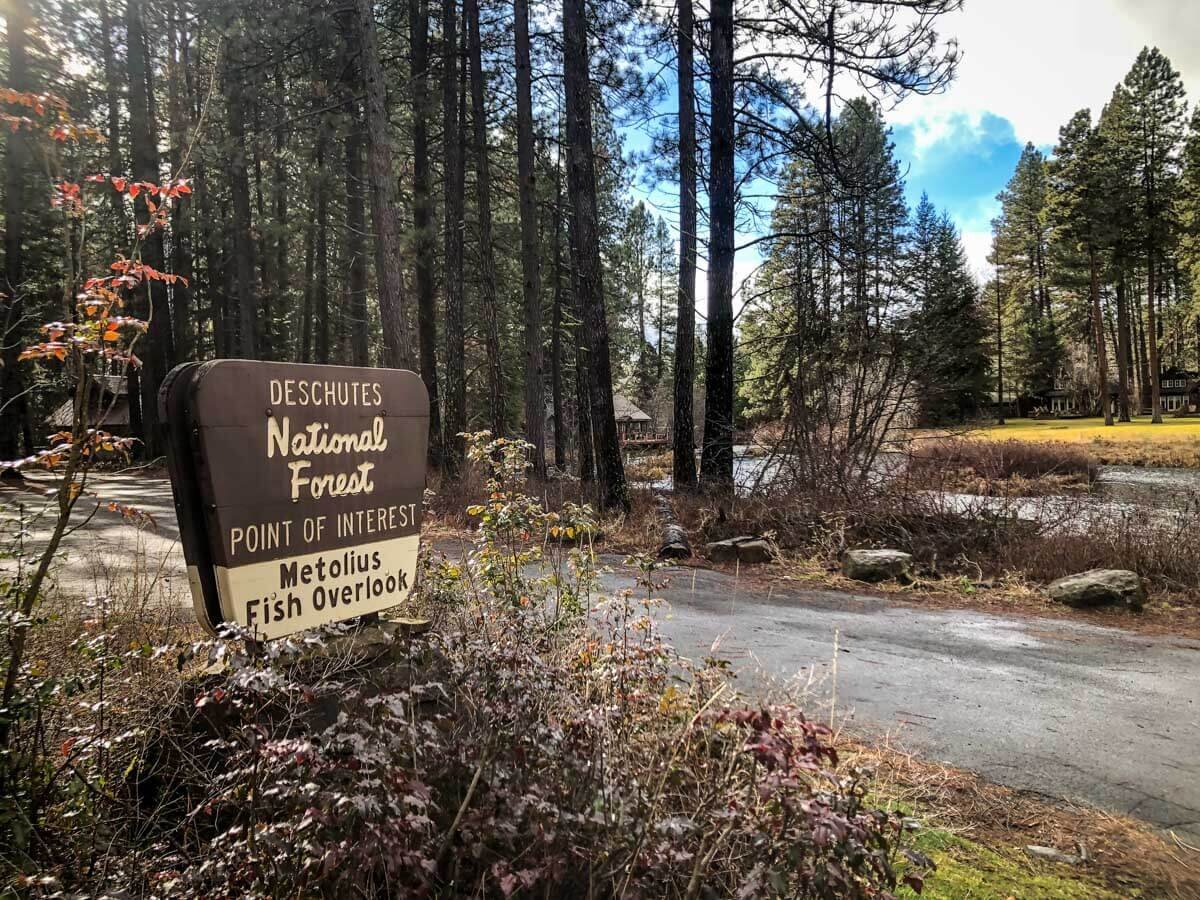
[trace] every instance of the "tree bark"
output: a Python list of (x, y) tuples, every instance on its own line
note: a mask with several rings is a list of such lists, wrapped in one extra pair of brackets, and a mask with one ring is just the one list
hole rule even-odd
[(379, 54), (376, 26), (371, 0), (356, 0), (359, 35), (360, 64), (365, 90), (368, 168), (372, 222), (375, 239), (375, 268), (383, 335), (383, 363), (389, 368), (413, 368), (416, 360), (407, 326), (406, 303), (401, 283), (399, 261), (402, 257), (395, 213), (397, 203), (390, 142), (387, 129), (386, 90)]
[(556, 195), (553, 228), (553, 293), (551, 351), (551, 368), (552, 402), (554, 425), (554, 453), (555, 467), (561, 472), (566, 470), (566, 438), (564, 412), (562, 356), (563, 304), (562, 275), (562, 228), (563, 206), (561, 164), (556, 164)]
[[(101, 29), (101, 43), (107, 111), (107, 151), (110, 174), (120, 175), (125, 173), (121, 154), (120, 115), (117, 69), (112, 34), (114, 25), (107, 0), (98, 0)], [(109, 195), (118, 237), (118, 246), (123, 246), (129, 235), (125, 205), (122, 193), (110, 189)]]
[[(26, 199), (25, 192), (29, 150), (24, 132), (19, 129), (8, 133), (6, 138), (5, 207), (5, 282), (3, 289), (7, 302), (4, 308), (0, 373), (0, 459), (11, 460), (22, 454), (19, 437), (27, 428), (28, 409), (24, 369), (18, 359), (23, 343), (25, 309), (24, 262), (23, 245)], [(11, 0), (6, 15), (8, 60), (8, 87), (23, 92), (31, 91), (33, 83), (28, 63), (27, 46), (31, 14), (25, 0)], [(33, 450), (28, 434), (25, 441), (24, 455), (32, 454)]]
[(440, 468), (442, 464), (442, 432), (437, 365), (437, 332), (433, 266), (435, 252), (432, 227), (432, 199), (428, 131), (429, 100), (428, 91), (428, 0), (409, 0), (413, 134), (413, 182), (414, 272), (417, 306), (420, 373), (429, 394), (430, 406), (428, 457), (430, 466)]
[(1129, 314), (1123, 265), (1119, 260), (1116, 290), (1117, 318), (1118, 393), (1118, 421), (1123, 422), (1131, 421), (1130, 385), (1132, 368)]
[(254, 250), (247, 159), (245, 113), (247, 102), (243, 73), (241, 71), (239, 39), (235, 37), (231, 41), (226, 59), (225, 83), (229, 101), (227, 105), (228, 126), (231, 145), (228, 176), (233, 206), (231, 245), (234, 261), (234, 279), (237, 307), (237, 325), (230, 351), (232, 355), (247, 359), (257, 359), (257, 319), (258, 301), (256, 295)]
[(1160, 386), (1161, 374), (1158, 341), (1156, 307), (1156, 262), (1154, 249), (1152, 244), (1147, 253), (1147, 319), (1146, 328), (1149, 353), (1148, 357), (1149, 365), (1152, 423), (1158, 424), (1162, 423)]
[(323, 121), (318, 126), (316, 157), (317, 182), (315, 267), (316, 271), (315, 306), (315, 359), (317, 363), (326, 364), (330, 363), (330, 325), (328, 252), (329, 182), (324, 170), (325, 155), (328, 144), (328, 124)]
[[(997, 424), (1005, 425), (1003, 354), (1003, 299), (1000, 268), (997, 264), (996, 273), (996, 304), (995, 308), (997, 364)], [(798, 354), (797, 364), (800, 365), (800, 358)]]
[(1105, 425), (1111, 427), (1114, 423), (1109, 393), (1108, 365), (1104, 323), (1100, 300), (1099, 277), (1095, 248), (1089, 248), (1090, 291), (1097, 363), (1097, 378), (1099, 393), (1099, 399), (1103, 413)]
[[(533, 445), (534, 474), (538, 479), (545, 478), (545, 415), (540, 268), (535, 182), (530, 45), (528, 17), (528, 0), (514, 0), (515, 66), (516, 74), (518, 178), (525, 335), (525, 439)], [(561, 411), (561, 382), (556, 386), (555, 465), (561, 465), (560, 428), (557, 417)], [(555, 296), (556, 312), (561, 313), (561, 298), (556, 284)], [(558, 221), (555, 225), (555, 246), (557, 250)], [(555, 376), (561, 380), (561, 372), (556, 369)]]
[(1135, 290), (1132, 294), (1134, 302), (1133, 309), (1133, 323), (1136, 337), (1138, 386), (1139, 390), (1140, 405), (1139, 414), (1151, 408), (1151, 389), (1150, 366), (1146, 340), (1146, 332), (1142, 315), (1141, 302)]
[(315, 182), (310, 190), (310, 208), (314, 212), (305, 227), (304, 285), (302, 299), (300, 327), (300, 334), (295, 358), (297, 362), (306, 363), (311, 362), (312, 334), (312, 322), (314, 310), (315, 253), (316, 225), (316, 208), (318, 197), (318, 189)]
[[(177, 201), (172, 211), (171, 271), (186, 280), (178, 282), (170, 287), (173, 316), (173, 340), (175, 357), (180, 360), (190, 359), (193, 352), (192, 284), (194, 280), (193, 273), (192, 223), (190, 203)], [(170, 162), (173, 176), (179, 177), (182, 173), (188, 133), (188, 117), (183, 81), (188, 49), (184, 23), (177, 4), (172, 6), (169, 18), (170, 63), (169, 78), (169, 120), (171, 133)]]
[[(129, 0), (126, 7), (126, 26), (128, 41), (129, 104), (132, 153), (132, 175), (135, 180), (159, 183), (161, 178), (155, 119), (153, 115), (153, 84), (143, 20), (141, 0)], [(172, 326), (166, 285), (159, 281), (148, 281), (139, 291), (140, 310), (149, 321), (142, 358), (142, 367), (138, 374), (141, 404), (142, 442), (146, 456), (152, 459), (161, 455), (162, 445), (158, 419), (157, 397), (159, 388), (171, 364), (172, 350)], [(164, 249), (162, 232), (155, 229), (142, 239), (140, 255), (146, 264), (160, 271), (164, 269)], [(135, 205), (135, 220), (140, 226), (149, 222), (149, 212), (143, 199)]]
[(730, 493), (733, 486), (733, 293), (735, 189), (734, 174), (733, 0), (713, 0), (710, 13), (711, 135), (709, 195), (710, 244), (707, 294), (709, 330), (706, 358), (706, 400), (701, 472), (702, 487), (716, 493)]
[(363, 198), (362, 132), (357, 102), (352, 99), (347, 104), (347, 128), (344, 147), (346, 159), (346, 239), (348, 278), (348, 314), (350, 321), (350, 335), (351, 365), (364, 367), (369, 364), (368, 339), (365, 232), (366, 227)]
[(678, 63), (680, 186), (680, 238), (676, 337), (674, 358), (673, 447), (673, 485), (676, 490), (693, 489), (697, 483), (693, 407), (695, 372), (695, 306), (697, 235), (696, 148), (694, 65), (694, 29), (692, 0), (678, 0)]
[(490, 420), (490, 427), (496, 438), (505, 435), (505, 394), (499, 342), (498, 312), (491, 204), (491, 179), (488, 146), (478, 0), (464, 0), (463, 7), (468, 36), (468, 48), (473, 135), (478, 223), (478, 246), (482, 308), (484, 321)]
[(588, 69), (586, 0), (563, 0), (564, 77), (568, 155), (568, 191), (574, 219), (576, 240), (572, 242), (582, 323), (588, 339), (589, 392), (600, 506), (605, 509), (628, 509), (629, 504), (613, 404), (613, 385), (600, 253), (593, 140), (590, 79)]
[[(286, 158), (287, 134), (284, 115), (286, 95), (282, 70), (277, 70), (275, 76), (275, 95), (277, 99), (277, 119), (274, 137), (274, 151), (272, 165), (272, 196), (276, 229), (274, 246), (275, 256), (275, 281), (277, 300), (276, 307), (282, 320), (290, 315), (290, 289), (291, 269), (289, 253), (289, 211), (288, 172)], [(276, 359), (284, 358), (283, 351), (289, 341), (282, 335)]]
[(460, 110), (460, 60), (457, 36), (457, 0), (443, 0), (443, 84), (444, 229), (445, 304), (446, 308), (446, 370), (447, 374), (445, 456), (447, 474), (452, 477), (461, 471), (464, 455), (463, 439), (459, 435), (466, 431), (465, 335), (463, 301), (463, 240), (464, 180)]
[(591, 373), (589, 365), (589, 346), (586, 332), (583, 324), (579, 298), (580, 292), (577, 273), (575, 248), (578, 242), (573, 214), (568, 222), (568, 246), (571, 250), (570, 268), (571, 302), (574, 324), (573, 332), (575, 349), (575, 396), (579, 476), (582, 485), (593, 485), (596, 479), (594, 440), (590, 408), (591, 398)]

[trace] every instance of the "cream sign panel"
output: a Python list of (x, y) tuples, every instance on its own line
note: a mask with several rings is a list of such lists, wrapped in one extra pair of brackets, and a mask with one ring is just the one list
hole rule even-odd
[(169, 430), (169, 462), (197, 614), (206, 626), (235, 621), (262, 638), (273, 638), (317, 625), (376, 612), (403, 601), (415, 579), (426, 452), (428, 399), (420, 378), (408, 371), (224, 360), (178, 367), (164, 385), (161, 402)]

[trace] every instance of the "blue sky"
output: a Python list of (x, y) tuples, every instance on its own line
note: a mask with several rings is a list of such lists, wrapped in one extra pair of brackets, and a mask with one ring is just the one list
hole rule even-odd
[(984, 266), (989, 242), (990, 223), (1000, 210), (996, 196), (1008, 181), (1024, 146), (1010, 120), (985, 110), (976, 116), (961, 111), (947, 117), (944, 127), (934, 132), (912, 123), (893, 125), (893, 139), (906, 181), (906, 190), (910, 206), (915, 206), (924, 192), (937, 207), (948, 211), (961, 231), (973, 264), (978, 269)]
[[(963, 10), (944, 17), (940, 30), (944, 37), (956, 39), (962, 56), (956, 79), (944, 93), (928, 97), (909, 97), (886, 114), (906, 177), (909, 201), (914, 205), (925, 191), (938, 208), (947, 210), (960, 229), (972, 266), (982, 278), (989, 270), (990, 219), (999, 211), (995, 196), (1005, 185), (1026, 141), (1048, 153), (1056, 143), (1058, 128), (1082, 107), (1097, 115), (1144, 45), (1159, 46), (1181, 73), (1192, 97), (1200, 96), (1200, 0), (966, 0)], [(739, 279), (750, 273), (758, 262), (754, 251), (742, 251), (736, 260)], [(627, 133), (627, 149), (646, 146), (638, 137)], [(854, 85), (838, 84), (839, 92), (852, 97)], [(703, 275), (698, 283), (699, 305), (703, 308)], [(674, 197), (663, 196), (664, 205), (674, 207)], [(662, 210), (673, 223), (674, 213)]]
[(908, 193), (914, 201), (925, 190), (938, 207), (947, 209), (960, 229), (976, 272), (986, 274), (989, 221), (999, 209), (994, 196), (1003, 188), (1026, 141), (1049, 153), (1053, 149), (1059, 128), (1079, 109), (1089, 108), (1096, 117), (1144, 45), (1157, 46), (1173, 61), (1193, 97), (1200, 91), (1200, 0), (966, 0), (963, 10), (945, 17), (940, 32), (957, 40), (962, 56), (955, 82), (940, 96), (908, 98), (889, 113), (898, 155), (908, 167)]

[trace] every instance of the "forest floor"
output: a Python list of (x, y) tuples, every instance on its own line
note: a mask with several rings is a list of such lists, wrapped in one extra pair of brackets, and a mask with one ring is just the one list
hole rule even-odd
[[(1143, 466), (1200, 468), (1200, 417), (1176, 417), (1165, 415), (1161, 424), (1152, 424), (1149, 416), (1138, 416), (1131, 422), (1105, 426), (1102, 418), (1060, 419), (1009, 419), (1004, 426), (989, 426), (969, 431), (971, 436), (993, 441), (1014, 440), (1029, 442), (1064, 442), (1083, 447), (1102, 464)], [(923, 436), (945, 432), (924, 432)]]

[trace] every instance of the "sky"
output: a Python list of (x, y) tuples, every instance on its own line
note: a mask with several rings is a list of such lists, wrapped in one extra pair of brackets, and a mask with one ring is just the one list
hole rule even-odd
[(1190, 97), (1200, 97), (1200, 0), (967, 0), (964, 10), (944, 17), (940, 33), (958, 38), (962, 58), (955, 81), (942, 95), (908, 98), (887, 113), (898, 155), (905, 169), (910, 202), (915, 203), (925, 191), (937, 207), (946, 209), (959, 227), (974, 269), (982, 276), (989, 270), (986, 260), (990, 239), (990, 221), (1000, 210), (994, 196), (1004, 187), (1026, 141), (1050, 152), (1057, 140), (1058, 128), (1082, 107), (1097, 115), (1144, 45), (1159, 46), (1181, 73)]
[[(929, 97), (911, 96), (885, 112), (905, 177), (908, 200), (913, 207), (925, 192), (939, 209), (945, 209), (959, 228), (973, 269), (981, 279), (989, 275), (990, 222), (1000, 210), (996, 197), (1007, 182), (1027, 141), (1049, 154), (1056, 143), (1059, 129), (1081, 107), (1099, 113), (1144, 46), (1158, 46), (1181, 73), (1190, 98), (1200, 98), (1200, 0), (966, 0), (963, 10), (943, 17), (939, 30), (944, 38), (956, 38), (962, 58), (955, 79), (946, 91)], [(655, 191), (634, 190), (676, 227), (674, 187), (668, 186)], [(735, 286), (755, 271), (761, 261), (757, 249), (739, 251), (735, 267)], [(649, 146), (644, 134), (626, 132), (626, 150), (644, 150)], [(702, 263), (697, 285), (697, 306), (703, 316), (706, 294)], [(854, 96), (852, 84), (838, 85), (839, 93)], [(739, 233), (739, 244), (755, 236)]]

